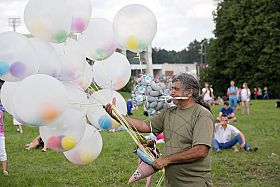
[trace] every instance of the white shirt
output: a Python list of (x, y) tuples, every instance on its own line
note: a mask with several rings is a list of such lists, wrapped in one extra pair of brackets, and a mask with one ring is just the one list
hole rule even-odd
[[(247, 91), (244, 87), (241, 91), (241, 95), (243, 100), (246, 99), (246, 101), (250, 101), (250, 98), (249, 97), (250, 97), (251, 93), (249, 88), (247, 93)], [(248, 98), (248, 94), (249, 96)]]
[[(218, 126), (214, 131), (215, 135), (215, 140), (216, 138), (219, 143), (226, 143), (230, 141), (231, 139), (231, 135), (237, 136), (240, 131), (235, 127), (231, 125), (227, 124), (227, 126), (225, 130), (223, 129), (222, 125)], [(217, 125), (216, 123), (215, 125)]]
[[(212, 98), (210, 94), (210, 92), (208, 89), (207, 92), (205, 87), (204, 89), (203, 87), (202, 92), (206, 93), (204, 95), (204, 100), (212, 100)], [(211, 93), (213, 93), (213, 89), (211, 88), (210, 87)]]

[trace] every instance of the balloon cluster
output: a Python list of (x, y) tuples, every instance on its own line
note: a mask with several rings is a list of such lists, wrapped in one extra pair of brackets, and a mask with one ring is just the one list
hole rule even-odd
[(150, 115), (153, 115), (164, 109), (168, 108), (168, 104), (165, 96), (169, 96), (171, 92), (172, 83), (170, 82), (169, 82), (167, 87), (163, 82), (155, 83), (150, 75), (144, 75), (142, 76), (136, 80), (137, 85), (134, 87), (131, 95), (133, 104), (140, 106), (144, 104), (145, 107)]
[[(126, 49), (138, 53), (145, 50), (154, 38), (157, 26), (154, 14), (146, 7), (142, 5), (127, 5), (116, 14), (113, 23), (103, 18), (91, 18), (92, 5), (90, 0), (58, 0), (29, 0), (24, 11), (24, 19), (26, 27), (35, 38), (29, 38), (16, 32), (9, 32), (0, 33), (0, 79), (5, 81), (1, 90), (1, 100), (6, 110), (23, 125), (34, 127), (39, 127), (40, 135), (49, 148), (58, 152), (63, 152), (70, 161), (77, 164), (87, 164), (96, 159), (102, 150), (102, 138), (97, 129), (108, 129), (116, 127), (120, 124), (107, 115), (102, 106), (112, 101), (113, 96), (117, 98), (116, 108), (125, 116), (127, 110), (124, 98), (116, 92), (127, 84), (131, 74), (130, 63), (124, 55), (115, 52), (119, 43)], [(89, 88), (93, 90), (91, 86), (93, 77), (97, 86), (96, 90), (93, 95), (89, 95), (84, 92)], [(87, 58), (95, 62), (93, 67), (86, 62)], [(77, 41), (69, 37), (74, 35), (79, 36)], [(93, 126), (87, 125), (87, 118)]]

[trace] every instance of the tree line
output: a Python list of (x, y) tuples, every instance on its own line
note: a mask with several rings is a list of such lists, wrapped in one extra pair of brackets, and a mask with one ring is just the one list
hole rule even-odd
[[(153, 48), (152, 51), (152, 56), (153, 64), (162, 64), (166, 63), (173, 64), (186, 64), (201, 63), (201, 56), (199, 53), (199, 49), (201, 49), (201, 43), (206, 40), (206, 38), (200, 41), (194, 40), (193, 42), (189, 43), (188, 47), (180, 51), (176, 51), (174, 50), (168, 51), (164, 49), (158, 48)], [(203, 49), (203, 54), (202, 63), (205, 63), (207, 61), (207, 52), (209, 49), (209, 44), (207, 40), (204, 44)], [(205, 52), (205, 46), (206, 48), (206, 55)], [(206, 57), (206, 61), (205, 60), (205, 55)]]
[(280, 0), (224, 0), (219, 3), (216, 10), (213, 15), (216, 26), (214, 33), (216, 38), (210, 40), (210, 48), (208, 62), (208, 68), (205, 68), (203, 72), (202, 81), (206, 81), (213, 85), (216, 93), (220, 95), (225, 94), (231, 80), (234, 80), (239, 87), (246, 81), (252, 92), (254, 88), (259, 87), (263, 89), (267, 85), (269, 94), (273, 98), (279, 96), (280, 86)]

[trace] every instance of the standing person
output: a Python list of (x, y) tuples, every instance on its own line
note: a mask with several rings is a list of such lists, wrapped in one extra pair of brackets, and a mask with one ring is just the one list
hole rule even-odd
[[(256, 151), (259, 149), (256, 147), (250, 147), (246, 141), (245, 142), (245, 137), (242, 132), (240, 132), (237, 128), (233, 126), (228, 124), (228, 118), (226, 114), (223, 114), (221, 118), (221, 122), (217, 124), (215, 124), (215, 128), (214, 133), (215, 133), (215, 137), (213, 140), (213, 146), (215, 150), (217, 153), (221, 153), (221, 149), (229, 149), (233, 147), (238, 141), (241, 147), (240, 148), (245, 150), (248, 151)], [(232, 133), (235, 137), (232, 140), (231, 137)]]
[(16, 118), (13, 118), (13, 124), (17, 126), (17, 132), (23, 133), (22, 127), (20, 122), (17, 121)]
[(255, 100), (257, 100), (258, 93), (257, 88), (254, 88), (254, 92)]
[(238, 88), (233, 85), (235, 84), (233, 80), (230, 83), (231, 86), (228, 88), (227, 93), (229, 94), (229, 98), (230, 108), (231, 106), (234, 110), (236, 115), (237, 115), (237, 103), (238, 95), (237, 91), (238, 93)]
[(204, 101), (209, 105), (210, 108), (211, 106), (211, 104), (215, 102), (214, 101), (213, 89), (211, 88), (210, 87), (208, 82), (205, 82), (205, 86), (202, 90), (202, 96), (204, 97)]
[(265, 86), (263, 90), (264, 90), (264, 94), (265, 94), (263, 98), (263, 101), (266, 97), (269, 101), (268, 90), (266, 86)]
[[(243, 89), (239, 88), (238, 87), (237, 96), (237, 105), (240, 105), (241, 99), (241, 90)], [(240, 107), (237, 107), (237, 111), (239, 108)]]
[[(203, 97), (199, 95), (199, 84), (196, 78), (191, 75), (186, 73), (182, 73), (173, 77), (172, 82), (173, 82), (171, 94), (174, 97), (187, 97), (187, 99), (173, 99), (173, 101), (176, 106), (170, 107), (151, 117), (144, 121), (134, 118), (129, 118), (124, 116), (124, 118), (133, 129), (145, 133), (151, 133), (151, 124), (153, 132), (156, 136), (163, 132), (164, 134), (165, 147), (163, 151), (163, 156), (154, 160), (153, 166), (159, 169), (165, 168), (165, 181), (164, 186), (168, 187), (203, 186), (213, 186), (211, 176), (211, 143), (213, 139), (214, 121), (213, 117), (210, 111), (209, 105), (203, 101)], [(103, 106), (109, 115), (110, 115), (117, 120), (112, 111), (112, 104), (108, 104)], [(115, 104), (115, 97), (113, 100), (113, 104)]]
[(1, 108), (0, 113), (0, 159), (2, 166), (4, 176), (5, 175), (9, 175), (6, 169), (7, 155), (5, 149), (5, 141), (4, 128), (3, 117), (4, 113)]
[(251, 93), (249, 88), (248, 87), (247, 83), (243, 83), (243, 88), (241, 92), (242, 109), (242, 115), (244, 115), (245, 106), (246, 106), (247, 112), (248, 116), (249, 114), (249, 109), (250, 101), (250, 97)]
[(258, 87), (258, 98), (261, 99), (262, 97), (262, 91), (260, 87)]

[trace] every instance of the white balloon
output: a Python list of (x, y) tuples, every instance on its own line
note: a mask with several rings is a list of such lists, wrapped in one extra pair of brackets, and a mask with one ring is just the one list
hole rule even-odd
[(92, 18), (90, 22), (88, 27), (78, 39), (79, 42), (83, 47), (85, 51), (87, 57), (94, 61), (99, 61), (104, 60), (111, 56), (115, 51), (117, 47), (117, 42), (114, 36), (112, 27), (112, 23), (105, 19), (101, 18)]
[(77, 79), (71, 81), (69, 81), (78, 85), (84, 90), (85, 90), (91, 85), (93, 76), (92, 68), (87, 62), (85, 65), (85, 69), (83, 74)]
[(10, 98), (12, 98), (13, 93), (14, 95), (15, 90), (17, 87), (19, 83), (20, 82), (7, 82), (7, 81), (2, 85), (1, 92), (1, 102), (6, 111), (10, 114), (12, 114), (12, 110), (10, 108)]
[(90, 163), (96, 159), (99, 155), (102, 149), (102, 138), (100, 134), (96, 129), (96, 128), (90, 125), (86, 124), (84, 134), (82, 139), (80, 142), (76, 147), (69, 151), (64, 152), (65, 157), (70, 161), (76, 164), (78, 164), (82, 165)]
[(126, 101), (124, 99), (119, 93), (113, 90), (105, 89), (98, 91), (91, 95), (91, 97), (89, 103), (89, 107), (87, 112), (87, 116), (92, 125), (93, 125), (98, 128), (108, 129), (112, 126), (118, 126), (116, 125), (115, 124), (115, 120), (112, 119), (106, 112), (102, 106), (102, 105), (106, 105), (107, 103), (111, 103), (113, 98), (116, 97), (116, 107), (119, 112), (123, 115), (125, 115), (127, 111)]
[(29, 0), (25, 8), (24, 13), (24, 17), (25, 25), (32, 35), (39, 39), (50, 42), (56, 43), (60, 43), (64, 42), (67, 38), (70, 32), (72, 20), (72, 13), (70, 8), (68, 4), (68, 0)]
[(92, 12), (92, 5), (90, 0), (78, 0), (80, 1), (74, 0), (68, 0), (67, 4), (68, 3), (71, 9), (72, 15), (72, 19), (71, 32), (78, 33), (83, 32), (87, 27), (90, 21), (91, 16)]
[(125, 48), (133, 52), (138, 53), (144, 51), (152, 41), (155, 36), (157, 28), (157, 23), (156, 18), (152, 11), (146, 7), (142, 5), (138, 4), (132, 4), (124, 7), (118, 11), (114, 18), (113, 23), (113, 29), (115, 37), (119, 44)]
[[(0, 68), (1, 66), (0, 75), (0, 79), (7, 81), (13, 82), (22, 80), (26, 77), (34, 74), (38, 72), (39, 66), (39, 60), (35, 49), (31, 42), (24, 35), (14, 32), (9, 31), (0, 34)], [(7, 71), (2, 72), (4, 68)]]
[(54, 77), (58, 77), (60, 73), (61, 70), (59, 57), (56, 51), (52, 45), (47, 42), (40, 40), (36, 38), (31, 38), (29, 39), (34, 46), (36, 50), (37, 54), (39, 58), (39, 73), (49, 75)]
[(118, 90), (122, 88), (126, 85), (129, 80), (131, 73), (131, 69), (130, 64), (126, 57), (123, 55), (117, 52), (115, 52), (112, 56), (105, 60), (101, 61), (96, 61), (94, 64), (93, 69), (94, 81), (101, 87), (105, 89), (109, 89)]
[(68, 82), (64, 81), (62, 81), (63, 84), (67, 90), (68, 94), (68, 108), (70, 108), (78, 110), (85, 116), (87, 112), (88, 106), (88, 101), (87, 96), (83, 89), (79, 86), (73, 83)]
[(76, 41), (74, 39), (68, 38), (65, 44), (52, 44), (58, 54), (60, 59), (61, 71), (60, 76), (61, 80), (64, 80), (69, 81), (77, 79), (83, 75), (86, 62), (86, 57), (83, 49), (81, 45)]
[[(62, 152), (67, 151), (74, 148), (81, 140), (84, 134), (86, 119), (82, 112), (79, 111), (71, 108), (67, 108), (60, 118), (59, 118), (50, 124), (46, 126), (40, 126), (39, 128), (40, 134), (44, 142), (47, 144), (48, 148), (58, 152)], [(65, 143), (63, 140), (66, 136), (70, 141), (69, 141)]]
[(50, 76), (42, 74), (36, 74), (28, 77), (22, 80), (18, 85), (14, 92), (11, 105), (18, 116), (21, 120), (28, 124), (35, 126), (41, 126), (46, 125), (52, 122), (58, 118), (63, 113), (67, 106), (68, 100), (67, 90), (60, 81)]

